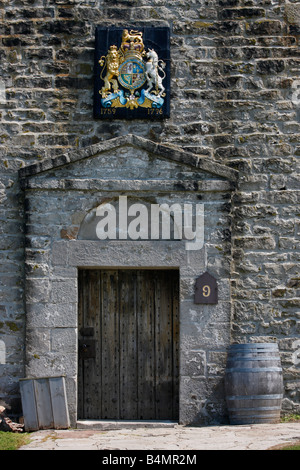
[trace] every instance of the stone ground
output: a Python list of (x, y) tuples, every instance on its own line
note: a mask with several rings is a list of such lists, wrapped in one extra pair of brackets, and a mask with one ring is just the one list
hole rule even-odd
[(263, 424), (232, 426), (185, 427), (180, 425), (151, 427), (125, 426), (121, 429), (116, 428), (90, 429), (50, 430), (43, 430), (31, 433), (31, 441), (29, 445), (23, 446), (19, 450), (100, 450), (105, 451), (115, 450), (174, 451), (218, 450), (269, 450), (288, 443), (295, 443), (300, 440), (300, 422), (293, 423)]

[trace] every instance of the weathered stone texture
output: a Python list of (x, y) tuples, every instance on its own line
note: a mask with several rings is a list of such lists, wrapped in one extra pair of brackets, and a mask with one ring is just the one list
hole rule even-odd
[[(300, 90), (299, 61), (299, 2), (224, 0), (119, 0), (1, 0), (0, 20), (0, 215), (1, 219), (0, 326), (1, 337), (7, 346), (5, 364), (0, 364), (0, 398), (6, 406), (11, 404), (17, 414), (18, 380), (23, 374), (25, 313), (24, 308), (24, 275), (23, 192), (19, 185), (17, 172), (22, 167), (54, 156), (65, 155), (69, 151), (101, 143), (110, 138), (132, 134), (160, 143), (173, 144), (206, 157), (209, 163), (220, 163), (240, 172), (239, 186), (232, 206), (233, 223), (231, 237), (233, 250), (232, 275), (232, 299), (234, 310), (232, 321), (232, 340), (278, 341), (284, 366), (286, 411), (300, 411), (299, 324), (299, 219)], [(169, 25), (171, 29), (171, 118), (162, 122), (129, 121), (102, 122), (93, 120), (93, 79), (94, 29), (99, 24), (115, 25)], [(44, 276), (49, 260), (49, 234), (41, 221), (39, 237), (27, 239), (27, 269), (35, 277)], [(210, 360), (198, 352), (200, 370), (208, 366)], [(40, 284), (40, 295), (52, 298), (46, 284)], [(212, 368), (217, 367), (217, 361), (211, 360)], [(49, 322), (61, 320), (47, 317)], [(27, 296), (37, 295), (29, 290)]]

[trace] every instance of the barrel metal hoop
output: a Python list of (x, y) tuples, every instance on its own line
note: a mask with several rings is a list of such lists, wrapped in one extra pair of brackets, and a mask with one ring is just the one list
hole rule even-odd
[(226, 369), (227, 374), (228, 373), (243, 372), (248, 372), (246, 373), (252, 372), (256, 373), (263, 372), (282, 372), (282, 368), (278, 367), (263, 367), (259, 368), (232, 368)]
[(230, 345), (230, 348), (233, 349), (271, 349), (278, 350), (278, 344), (276, 343), (242, 343), (240, 344), (234, 344)]
[[(247, 408), (243, 408), (239, 409), (243, 412), (247, 411), (257, 411), (255, 412), (264, 411), (277, 411), (280, 409), (277, 407), (254, 407), (250, 408), (246, 407)], [(228, 408), (229, 413), (230, 412), (234, 412), (237, 413), (237, 409), (235, 408)]]
[(231, 396), (227, 396), (226, 399), (229, 400), (254, 400), (258, 399), (259, 400), (282, 399), (284, 395), (280, 394), (270, 394), (268, 395), (257, 395)]
[[(233, 416), (231, 420), (232, 420), (232, 424), (239, 422), (239, 424), (249, 424), (253, 424), (261, 422), (267, 422), (265, 423), (271, 422), (267, 420), (273, 419), (277, 421), (278, 421), (279, 418), (277, 414), (267, 414), (266, 416), (258, 415), (241, 415)], [(239, 421), (243, 419), (243, 422)], [(257, 421), (252, 421), (255, 419)]]
[(235, 355), (231, 357), (229, 355), (228, 360), (230, 361), (234, 360), (235, 361), (269, 361), (267, 360), (274, 361), (279, 361), (279, 360), (278, 356), (262, 356), (258, 357), (252, 356), (239, 356)]

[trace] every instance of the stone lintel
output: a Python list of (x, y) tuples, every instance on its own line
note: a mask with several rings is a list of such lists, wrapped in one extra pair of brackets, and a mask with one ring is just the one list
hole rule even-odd
[(181, 192), (223, 192), (235, 190), (235, 182), (215, 179), (207, 180), (181, 180), (149, 179), (145, 180), (139, 179), (113, 179), (105, 178), (101, 179), (89, 178), (64, 178), (60, 179), (50, 177), (46, 179), (36, 177), (21, 179), (22, 188), (32, 190), (44, 190), (79, 191), (130, 191), (153, 191), (168, 192), (172, 191)]

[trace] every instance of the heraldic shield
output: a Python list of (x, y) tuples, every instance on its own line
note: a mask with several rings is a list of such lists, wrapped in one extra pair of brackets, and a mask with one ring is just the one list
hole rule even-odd
[(124, 28), (110, 27), (97, 27), (96, 32), (94, 114), (95, 118), (110, 119), (129, 119), (133, 118), (162, 119), (170, 116), (170, 65), (169, 28), (165, 27)]

